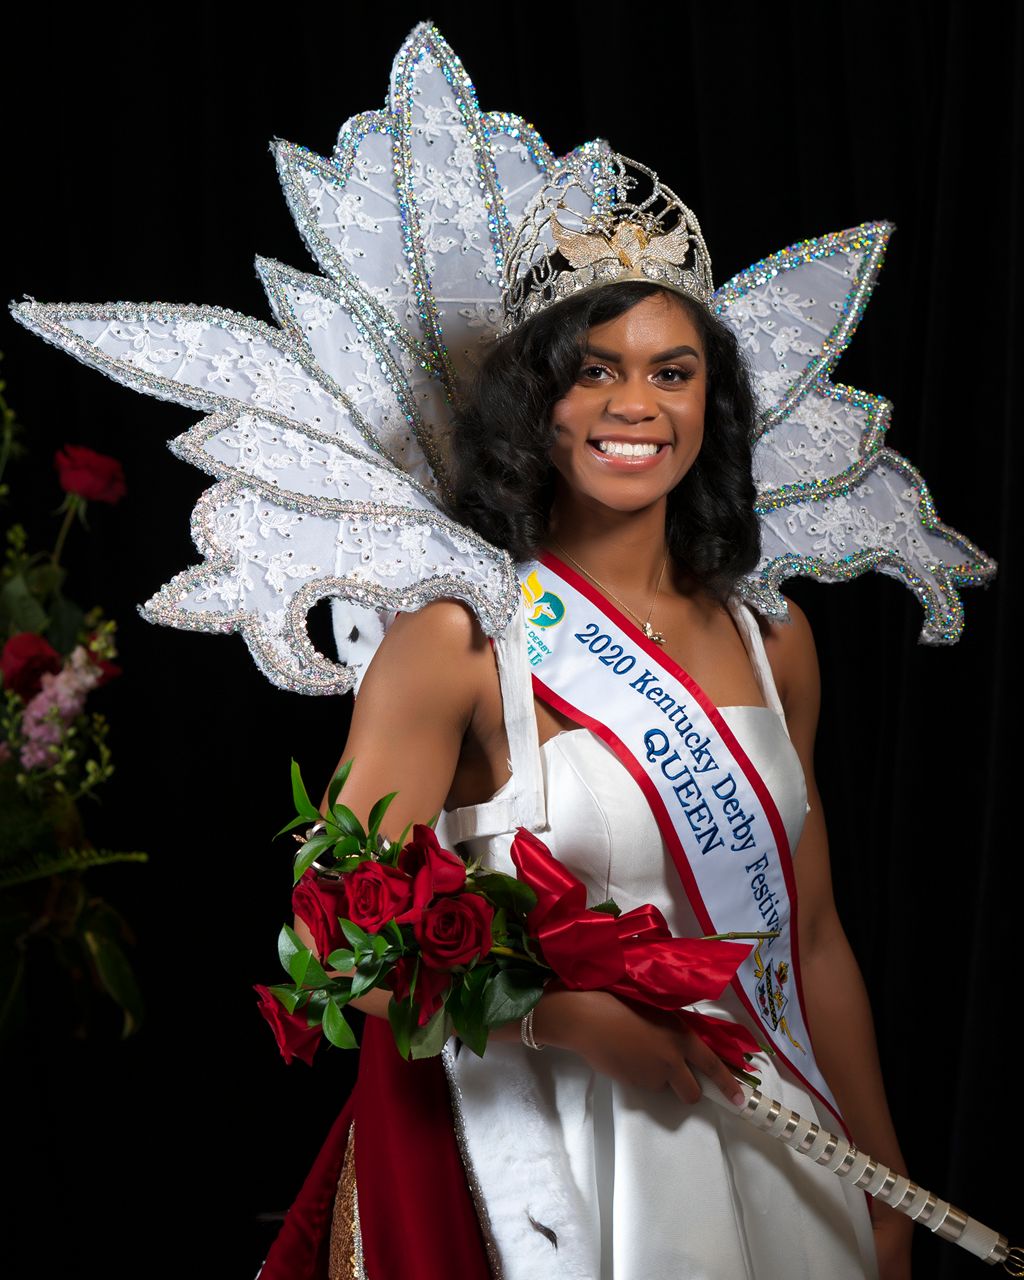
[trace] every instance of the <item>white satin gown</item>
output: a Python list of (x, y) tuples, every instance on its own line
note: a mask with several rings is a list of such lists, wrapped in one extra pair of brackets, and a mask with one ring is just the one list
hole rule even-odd
[[(851, 1280), (878, 1275), (865, 1195), (708, 1100), (685, 1105), (670, 1090), (654, 1091), (618, 1084), (592, 1071), (576, 1054), (548, 1047), (539, 1052), (511, 1043), (491, 1043), (483, 1060), (461, 1047), (449, 1065), (464, 1132), (465, 1151), (504, 1280)], [(539, 749), (548, 827), (540, 837), (588, 888), (588, 903), (613, 898), (624, 911), (651, 901), (661, 909), (674, 935), (692, 937), (701, 933), (650, 810), (632, 777), (597, 735), (585, 729), (560, 733)], [(768, 705), (719, 709), (764, 780), (778, 807), (794, 849), (807, 811), (803, 771), (789, 737), (755, 620), (743, 605), (731, 608)], [(509, 854), (515, 820), (504, 803), (511, 781), (490, 803), (444, 814), (444, 835), (497, 869), (515, 875)], [(759, 1055), (755, 1063), (765, 1090), (801, 1114), (834, 1128), (827, 1112)], [(718, 1003), (702, 1002), (694, 1008), (738, 1021), (747, 1019), (730, 987)]]

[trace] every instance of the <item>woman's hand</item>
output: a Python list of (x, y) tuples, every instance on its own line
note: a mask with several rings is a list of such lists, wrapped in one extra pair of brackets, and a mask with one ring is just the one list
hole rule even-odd
[(691, 1069), (691, 1065), (703, 1072), (729, 1098), (741, 1103), (744, 1098), (729, 1068), (712, 1052), (699, 1036), (670, 1014), (654, 1009), (640, 1009), (606, 992), (555, 991), (546, 993), (535, 1010), (533, 1028), (537, 1042), (571, 1050), (579, 1054), (594, 1070), (618, 1082), (655, 1090), (671, 1088), (683, 1102), (694, 1104), (701, 1096), (701, 1089)]

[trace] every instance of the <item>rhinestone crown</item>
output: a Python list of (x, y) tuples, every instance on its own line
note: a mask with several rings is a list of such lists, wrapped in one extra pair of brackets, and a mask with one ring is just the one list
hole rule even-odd
[(534, 197), (511, 238), (504, 257), (503, 278), (504, 332), (509, 332), (540, 311), (580, 290), (623, 280), (655, 281), (706, 304), (713, 291), (710, 256), (695, 214), (647, 167), (622, 155), (591, 145), (570, 156)]

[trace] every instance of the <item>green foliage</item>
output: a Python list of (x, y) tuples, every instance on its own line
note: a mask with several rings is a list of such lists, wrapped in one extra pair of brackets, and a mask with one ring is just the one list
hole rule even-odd
[[(65, 593), (66, 575), (60, 553), (75, 521), (84, 524), (85, 499), (67, 492), (57, 514), (63, 516), (51, 550), (32, 550), (23, 524), (7, 522), (0, 572), (0, 649), (25, 632), (31, 638), (18, 641), (20, 670), (14, 688), (0, 689), (0, 984), (7, 982), (0, 1004), (0, 1035), (24, 1034), (65, 1006), (82, 1011), (72, 1033), (85, 1035), (94, 995), (120, 1007), (123, 1037), (132, 1034), (142, 1022), (145, 1006), (125, 948), (131, 938), (128, 926), (111, 904), (91, 893), (87, 877), (94, 866), (147, 860), (146, 853), (92, 848), (77, 807), (114, 774), (105, 718), (83, 704), (102, 677), (102, 663), (115, 659), (114, 625), (97, 610), (86, 612)], [(24, 454), (20, 429), (0, 385), (0, 507), (12, 501), (8, 465)], [(63, 983), (75, 996), (66, 1002), (48, 975), (45, 1005), (29, 1013), (27, 997), (37, 955), (64, 966)], [(60, 703), (47, 684), (32, 675), (34, 662), (61, 664)]]

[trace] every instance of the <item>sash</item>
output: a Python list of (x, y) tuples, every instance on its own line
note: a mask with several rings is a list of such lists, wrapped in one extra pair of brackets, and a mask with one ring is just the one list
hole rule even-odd
[(719, 712), (692, 678), (588, 583), (549, 552), (518, 568), (526, 609), (526, 640), (535, 693), (541, 700), (601, 737), (632, 775), (647, 800), (697, 918), (705, 933), (778, 931), (778, 936), (760, 941), (732, 978), (732, 985), (763, 1037), (795, 1077), (839, 1116), (837, 1106), (813, 1056), (803, 1000), (797, 954), (795, 878), (785, 828), (768, 789)]

